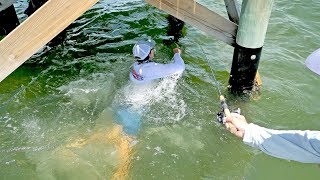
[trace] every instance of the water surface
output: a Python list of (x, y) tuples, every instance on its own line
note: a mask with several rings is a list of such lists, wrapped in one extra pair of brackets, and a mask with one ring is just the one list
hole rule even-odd
[[(73, 23), (67, 31), (67, 36), (63, 43), (55, 47), (46, 49), (36, 54), (0, 84), (0, 175), (1, 179), (111, 179), (121, 162), (118, 149), (120, 140), (112, 140), (116, 126), (112, 112), (116, 106), (133, 104), (142, 117), (142, 124), (128, 155), (129, 168), (124, 171), (129, 179), (317, 179), (320, 174), (320, 169), (315, 165), (304, 164), (273, 158), (243, 144), (240, 139), (234, 137), (215, 121), (215, 115), (219, 108), (218, 96), (205, 55), (206, 55), (225, 94), (229, 76), (233, 51), (231, 47), (187, 24), (186, 36), (179, 41), (183, 51), (182, 56), (186, 64), (186, 71), (180, 79), (172, 78), (165, 79), (142, 90), (136, 89), (128, 82), (129, 69), (134, 60), (131, 54), (133, 44), (142, 36), (151, 36), (157, 43), (155, 60), (159, 62), (170, 62), (172, 55), (172, 46), (165, 45), (162, 41), (166, 33), (166, 14), (148, 5), (141, 0), (119, 0), (117, 1), (101, 1)], [(267, 127), (277, 129), (302, 129), (319, 130), (320, 78), (304, 66), (305, 58), (319, 47), (320, 11), (320, 2), (312, 0), (300, 1), (275, 1), (259, 67), (263, 83), (260, 98), (242, 101), (228, 96), (231, 108), (240, 107), (249, 121)], [(200, 0), (199, 2), (226, 17), (223, 1)], [(21, 22), (27, 17), (22, 13), (28, 4), (21, 0), (16, 5)], [(79, 146), (84, 140), (88, 143)]]

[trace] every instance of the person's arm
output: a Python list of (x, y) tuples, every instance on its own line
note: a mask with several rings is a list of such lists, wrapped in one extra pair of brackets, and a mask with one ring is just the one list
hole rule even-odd
[(320, 131), (316, 131), (284, 130), (274, 130), (261, 127), (252, 123), (250, 124), (247, 123), (244, 117), (238, 114), (232, 114), (231, 118), (227, 119), (227, 121), (235, 125), (238, 131), (233, 133), (240, 137), (242, 137), (245, 144), (258, 148), (262, 151), (269, 155), (279, 158), (301, 162), (306, 163), (320, 163)]
[(147, 74), (151, 75), (149, 76), (155, 79), (160, 78), (166, 77), (175, 74), (181, 74), (185, 69), (185, 64), (182, 58), (181, 57), (181, 50), (177, 48), (173, 49), (174, 54), (172, 63), (164, 64), (157, 63), (148, 70), (151, 71)]

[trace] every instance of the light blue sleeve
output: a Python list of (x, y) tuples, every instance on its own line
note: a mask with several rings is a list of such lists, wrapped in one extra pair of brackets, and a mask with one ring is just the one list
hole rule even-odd
[(247, 126), (245, 130), (245, 134), (243, 138), (243, 142), (248, 145), (258, 148), (265, 153), (272, 156), (279, 158), (296, 161), (304, 163), (320, 163), (320, 131), (313, 131), (305, 130), (307, 131), (293, 130), (274, 130), (261, 127), (252, 123)]
[(162, 78), (173, 75), (174, 74), (181, 74), (185, 69), (185, 64), (179, 53), (175, 53), (173, 57), (173, 62), (171, 63), (165, 64), (155, 63), (147, 74), (148, 74), (147, 77), (154, 79)]

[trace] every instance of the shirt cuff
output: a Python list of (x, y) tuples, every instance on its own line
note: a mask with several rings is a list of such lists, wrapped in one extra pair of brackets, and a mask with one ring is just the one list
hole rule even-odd
[(259, 126), (252, 123), (250, 123), (250, 125), (249, 123), (245, 129), (243, 140), (244, 143), (253, 147), (255, 147), (261, 142), (256, 142), (259, 141), (260, 141), (260, 135), (260, 131), (263, 131), (263, 128)]
[(177, 57), (181, 57), (180, 53), (176, 53), (175, 52), (174, 57), (179, 56)]

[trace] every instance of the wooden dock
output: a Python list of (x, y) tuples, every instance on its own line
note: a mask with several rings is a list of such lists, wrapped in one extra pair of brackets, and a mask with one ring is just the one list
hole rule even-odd
[[(243, 0), (241, 13), (240, 15), (238, 0), (224, 0), (228, 14), (229, 20), (203, 6), (194, 0), (144, 0), (149, 4), (191, 25), (228, 44), (235, 47), (235, 51), (232, 68), (232, 74), (229, 81), (231, 89), (238, 91), (242, 89), (251, 90), (254, 83), (254, 78), (257, 72), (258, 65), (270, 14), (273, 0)], [(99, 0), (49, 0), (40, 8), (26, 20), (0, 41), (0, 82), (4, 79), (27, 60), (35, 53), (91, 7)], [(249, 73), (251, 77), (243, 77)], [(246, 79), (243, 81), (236, 81), (239, 79)], [(246, 69), (246, 71), (238, 71), (241, 69)]]

